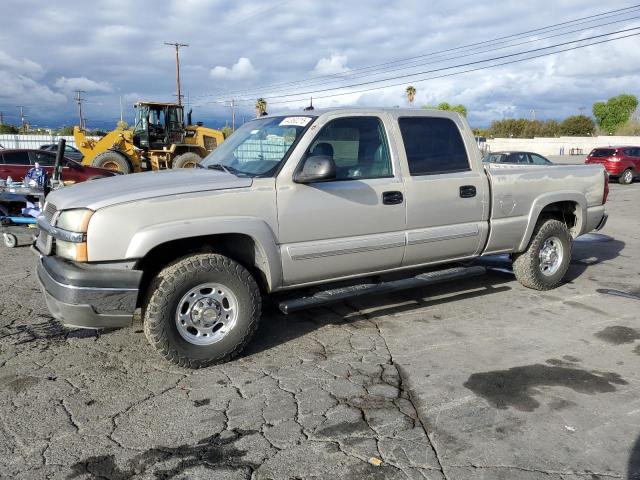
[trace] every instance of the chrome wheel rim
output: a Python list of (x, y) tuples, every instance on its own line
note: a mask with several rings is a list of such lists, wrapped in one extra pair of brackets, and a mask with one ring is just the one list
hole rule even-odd
[(623, 179), (625, 183), (631, 183), (632, 179), (632, 173), (630, 170), (628, 170), (623, 173), (624, 178), (625, 179)]
[(539, 268), (542, 274), (546, 276), (551, 276), (556, 273), (562, 264), (564, 251), (563, 250), (563, 246), (559, 238), (555, 236), (553, 236), (546, 239), (541, 246), (539, 253)]
[(181, 337), (191, 344), (204, 346), (218, 342), (228, 334), (235, 326), (238, 316), (238, 302), (236, 297), (230, 289), (223, 285), (215, 283), (204, 283), (190, 289), (181, 299), (178, 303), (175, 318), (176, 327)]

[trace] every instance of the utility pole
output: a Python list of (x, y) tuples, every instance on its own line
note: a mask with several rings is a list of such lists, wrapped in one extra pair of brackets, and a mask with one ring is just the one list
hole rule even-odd
[(175, 47), (176, 61), (176, 77), (177, 95), (178, 105), (182, 105), (182, 100), (180, 82), (180, 74), (179, 53), (179, 49), (182, 47), (188, 47), (188, 44), (183, 44), (175, 42), (174, 43), (168, 42), (164, 42), (165, 45)]
[(25, 131), (26, 133), (26, 116), (24, 113), (24, 106), (17, 106), (20, 110), (21, 128), (24, 134)]
[(76, 90), (76, 95), (77, 93), (76, 99), (78, 107), (79, 119), (79, 128), (82, 130), (86, 129), (85, 128), (85, 120), (83, 116), (82, 105), (83, 100), (84, 102), (84, 98), (81, 97), (81, 93), (82, 94), (86, 92), (81, 90)]
[(534, 121), (536, 120), (536, 109), (532, 109), (530, 110), (531, 116), (531, 120)]
[(3, 118), (3, 112), (0, 111), (0, 126), (3, 125), (4, 125)]

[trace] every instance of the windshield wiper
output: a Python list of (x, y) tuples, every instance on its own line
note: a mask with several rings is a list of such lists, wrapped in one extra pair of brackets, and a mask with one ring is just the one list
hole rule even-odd
[(215, 163), (217, 164), (210, 164), (205, 168), (212, 169), (222, 171), (227, 172), (225, 173), (233, 174), (231, 167), (227, 167), (219, 163)]

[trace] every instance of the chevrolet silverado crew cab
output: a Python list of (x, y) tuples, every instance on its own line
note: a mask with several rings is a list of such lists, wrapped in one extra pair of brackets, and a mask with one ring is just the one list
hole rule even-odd
[(65, 188), (50, 194), (38, 223), (40, 230), (35, 246), (40, 255), (36, 271), (51, 313), (69, 327), (110, 328), (130, 325), (136, 308), (140, 308), (147, 339), (162, 356), (179, 365), (195, 368), (229, 360), (243, 349), (257, 328), (264, 296), (280, 299), (280, 308), (286, 312), (339, 299), (353, 291), (383, 291), (388, 282), (410, 281), (400, 272), (413, 271), (414, 279), (428, 282), (455, 278), (476, 267), (469, 261), (482, 255), (511, 253), (516, 278), (527, 287), (542, 290), (558, 287), (569, 265), (573, 238), (603, 226), (607, 218), (604, 205), (608, 192), (607, 176), (600, 165), (509, 167), (485, 171), (474, 136), (465, 119), (454, 113), (426, 110), (376, 109), (341, 109), (261, 117), (243, 125), (195, 168), (134, 174)]

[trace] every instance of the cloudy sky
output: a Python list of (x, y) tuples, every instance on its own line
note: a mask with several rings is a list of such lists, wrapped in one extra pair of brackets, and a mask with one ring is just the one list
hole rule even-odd
[[(640, 37), (633, 37), (523, 62), (447, 77), (417, 80), (485, 66), (493, 62), (455, 68), (451, 67), (640, 26), (640, 9), (581, 23), (576, 21), (563, 27), (464, 48), (456, 48), (630, 6), (633, 2), (590, 0), (506, 0), (498, 2), (471, 0), (352, 0), (348, 2), (308, 0), (275, 1), (181, 0), (168, 1), (94, 0), (90, 2), (5, 0), (0, 4), (0, 107), (6, 122), (19, 123), (17, 105), (24, 105), (32, 125), (53, 126), (77, 121), (74, 89), (85, 90), (87, 124), (104, 128), (114, 125), (119, 115), (119, 98), (125, 103), (127, 120), (132, 120), (131, 104), (138, 99), (173, 100), (175, 91), (174, 52), (164, 41), (188, 43), (189, 47), (181, 50), (183, 93), (188, 93), (195, 117), (218, 125), (231, 115), (223, 102), (233, 98), (240, 106), (239, 118), (251, 116), (256, 97), (267, 97), (270, 112), (304, 106), (314, 91), (315, 106), (354, 105), (407, 106), (404, 89), (411, 83), (418, 89), (415, 104), (462, 103), (467, 107), (472, 125), (485, 126), (493, 119), (523, 116), (541, 118), (560, 118), (583, 111), (589, 113), (593, 102), (624, 92), (640, 95)], [(402, 63), (397, 61), (416, 56), (423, 57)], [(358, 91), (392, 84), (385, 89)], [(521, 58), (511, 55), (500, 62)], [(600, 41), (611, 37), (599, 37), (588, 41)], [(618, 36), (639, 33), (632, 30)]]

